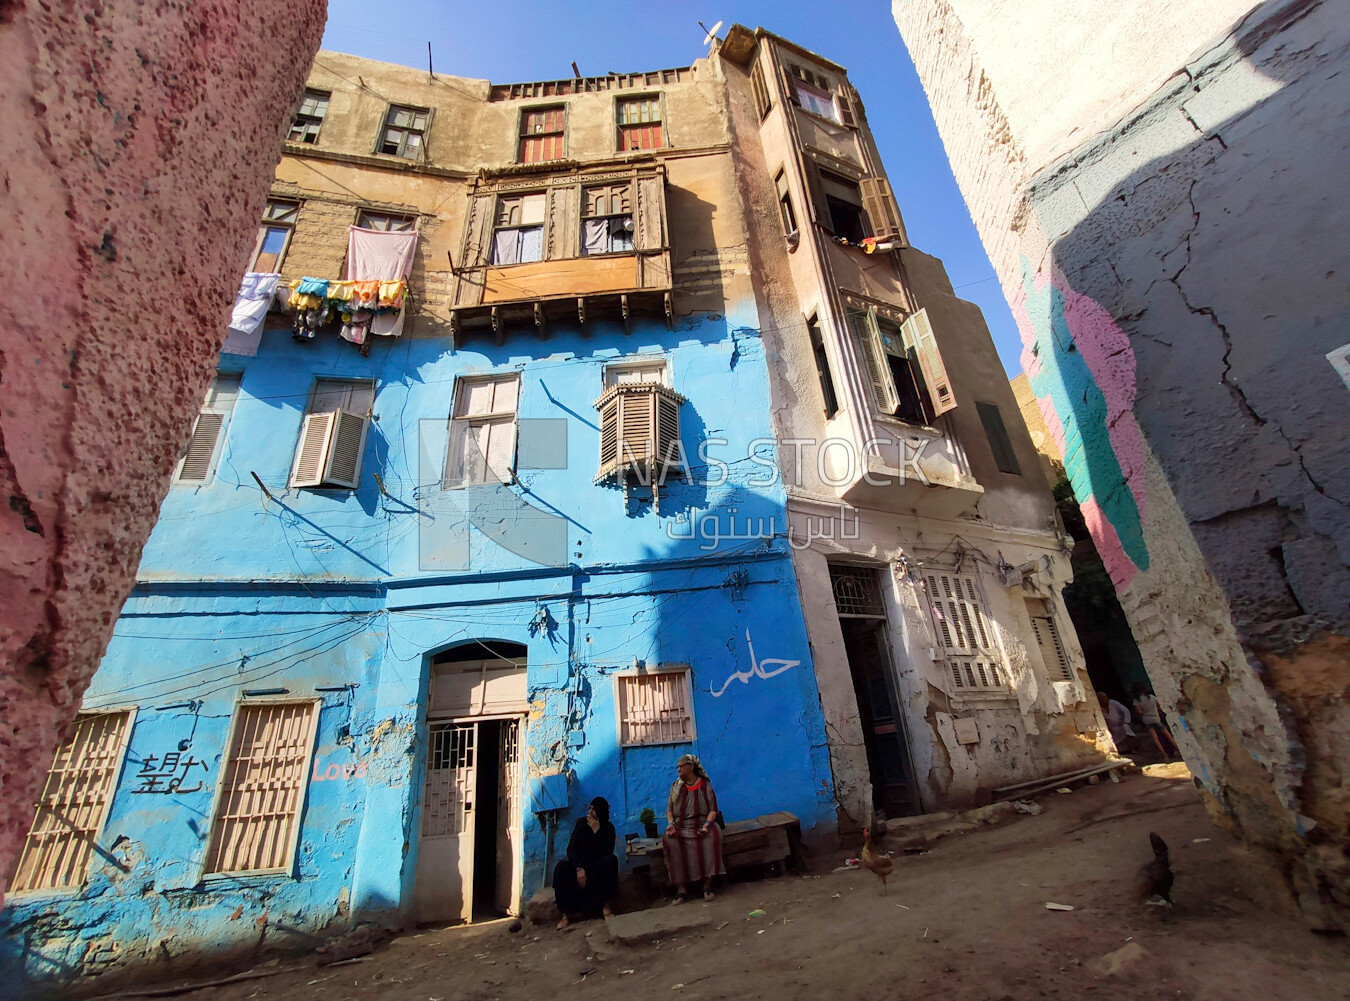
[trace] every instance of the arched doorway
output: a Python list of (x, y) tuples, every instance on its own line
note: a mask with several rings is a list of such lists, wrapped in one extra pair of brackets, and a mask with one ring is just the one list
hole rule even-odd
[(417, 908), (420, 922), (470, 921), (520, 912), (522, 827), (523, 823), (521, 756), (527, 705), (526, 649), (523, 645), (491, 641), (473, 641), (436, 655), (431, 666), (427, 706), (426, 765), (416, 884)]

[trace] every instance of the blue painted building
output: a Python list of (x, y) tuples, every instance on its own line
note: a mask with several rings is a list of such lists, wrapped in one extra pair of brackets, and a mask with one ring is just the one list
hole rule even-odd
[[(264, 948), (306, 947), (361, 920), (456, 920), (516, 910), (539, 887), (592, 796), (607, 797), (620, 835), (639, 832), (643, 807), (661, 816), (678, 755), (693, 750), (710, 770), (728, 820), (788, 809), (809, 829), (835, 821), (825, 728), (786, 534), (785, 493), (774, 472), (768, 365), (720, 85), (703, 61), (689, 69), (555, 85), (428, 84), (425, 73), (321, 52), (290, 138), (250, 271), (282, 274), (277, 303), (252, 337), (230, 342), (80, 720), (57, 761), (1, 918), (0, 977), (10, 995), (32, 982)], [(369, 234), (408, 234), (407, 290), (398, 337), (345, 328), (285, 291), (291, 281), (359, 279), (357, 241)]]

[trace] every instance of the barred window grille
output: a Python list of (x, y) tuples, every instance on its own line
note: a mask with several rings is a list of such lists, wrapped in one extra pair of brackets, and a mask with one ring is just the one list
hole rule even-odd
[(21, 851), (14, 876), (8, 891), (13, 892), (82, 886), (87, 876), (94, 846), (105, 820), (113, 789), (123, 761), (131, 713), (125, 712), (80, 714), (76, 720), (71, 735), (58, 750), (39, 799), (34, 822)]
[(625, 746), (676, 743), (693, 741), (694, 731), (689, 686), (689, 673), (687, 669), (632, 675), (622, 675), (617, 678), (621, 744)]
[(833, 593), (838, 615), (846, 616), (884, 617), (885, 613), (881, 597), (877, 573), (875, 568), (844, 565), (831, 565), (830, 572)]
[(218, 873), (288, 869), (291, 865), (314, 736), (318, 706), (317, 702), (242, 705), (237, 709), (207, 855), (206, 873)]
[(962, 691), (976, 691), (1007, 688), (1010, 680), (994, 641), (993, 628), (973, 576), (934, 572), (925, 575), (930, 605), (955, 688)]
[[(455, 836), (468, 831), (472, 821), (475, 796), (476, 724), (447, 723), (432, 723), (429, 730), (426, 792), (423, 806), (422, 835), (429, 837)], [(510, 742), (515, 745), (515, 727), (512, 723)]]

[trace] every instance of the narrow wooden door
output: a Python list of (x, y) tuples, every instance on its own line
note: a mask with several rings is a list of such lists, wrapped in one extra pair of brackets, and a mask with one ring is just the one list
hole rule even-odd
[(421, 922), (471, 921), (473, 883), (476, 755), (478, 748), (478, 726), (476, 722), (432, 721), (429, 725), (428, 751), (415, 898)]
[(497, 816), (498, 820), (497, 849), (496, 904), (499, 909), (510, 914), (519, 914), (521, 910), (519, 864), (523, 832), (523, 814), (520, 785), (520, 758), (521, 722), (515, 719), (504, 721), (500, 728), (500, 761)]

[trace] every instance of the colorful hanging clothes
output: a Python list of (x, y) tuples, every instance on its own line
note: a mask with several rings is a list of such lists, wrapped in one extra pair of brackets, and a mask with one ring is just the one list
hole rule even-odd
[(366, 342), (373, 314), (365, 310), (358, 310), (350, 315), (343, 324), (339, 334), (342, 338), (352, 343), (361, 345)]
[(327, 293), (327, 299), (342, 303), (347, 303), (351, 301), (354, 295), (354, 287), (355, 283), (351, 281), (334, 281), (329, 283), (329, 287)]
[(222, 352), (251, 357), (256, 355), (261, 338), (263, 321), (273, 301), (281, 275), (274, 273), (250, 273), (245, 274), (235, 301), (227, 337), (222, 347)]
[(380, 281), (379, 286), (379, 308), (384, 309), (392, 309), (397, 310), (402, 308), (405, 294), (407, 290), (407, 283), (402, 279), (397, 281)]
[(315, 296), (322, 299), (327, 296), (330, 280), (311, 277), (302, 277), (298, 283), (292, 283), (298, 294)]
[(361, 309), (374, 309), (379, 307), (379, 289), (380, 283), (376, 281), (355, 281), (353, 285), (353, 296), (350, 303), (355, 307)]

